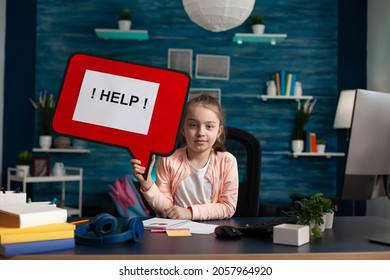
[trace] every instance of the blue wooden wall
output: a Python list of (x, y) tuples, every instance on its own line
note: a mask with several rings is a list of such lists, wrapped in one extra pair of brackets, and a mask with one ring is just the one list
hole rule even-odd
[[(36, 77), (36, 95), (43, 89), (58, 94), (68, 59), (75, 51), (119, 60), (166, 68), (168, 48), (193, 49), (194, 59), (196, 54), (230, 55), (230, 77), (229, 81), (192, 79), (191, 87), (221, 88), (222, 104), (226, 112), (227, 125), (243, 128), (252, 133), (262, 142), (262, 174), (260, 198), (261, 203), (268, 203), (280, 208), (289, 207), (291, 195), (305, 195), (320, 191), (330, 196), (336, 196), (336, 168), (337, 158), (292, 158), (289, 152), (291, 132), (297, 105), (295, 101), (261, 101), (257, 97), (265, 92), (265, 84), (274, 72), (282, 70), (294, 72), (303, 85), (303, 93), (319, 99), (307, 128), (328, 141), (329, 151), (337, 151), (336, 131), (332, 128), (338, 95), (337, 89), (338, 35), (338, 5), (336, 0), (307, 1), (303, 0), (288, 0), (256, 1), (254, 12), (263, 14), (266, 22), (266, 33), (287, 33), (288, 39), (276, 45), (264, 44), (246, 44), (238, 45), (232, 42), (234, 33), (251, 33), (248, 22), (230, 31), (215, 33), (203, 29), (190, 21), (183, 8), (181, 1), (119, 0), (106, 1), (100, 0), (79, 1), (37, 0)], [(117, 178), (130, 174), (130, 156), (127, 150), (89, 142), (90, 154), (71, 154), (51, 155), (53, 161), (63, 161), (66, 165), (84, 168), (84, 206), (99, 205), (101, 198), (107, 194), (108, 186)], [(146, 41), (120, 40), (99, 40), (94, 33), (94, 28), (117, 28), (118, 11), (127, 6), (132, 10), (132, 29), (147, 29), (151, 38)], [(44, 195), (52, 195), (55, 187), (38, 186)], [(66, 198), (75, 201), (76, 190)], [(34, 143), (38, 143), (38, 131), (36, 130)]]

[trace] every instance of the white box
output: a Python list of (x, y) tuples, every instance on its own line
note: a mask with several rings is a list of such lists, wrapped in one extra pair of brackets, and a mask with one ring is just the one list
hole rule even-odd
[(0, 192), (0, 205), (19, 204), (25, 204), (26, 202), (26, 193), (21, 193), (23, 192), (17, 193), (14, 191), (6, 191), (5, 194), (2, 192)]
[(308, 225), (288, 224), (280, 224), (282, 225), (275, 226), (273, 229), (273, 243), (280, 244), (298, 246), (300, 246), (309, 242), (310, 240), (310, 234), (309, 227)]

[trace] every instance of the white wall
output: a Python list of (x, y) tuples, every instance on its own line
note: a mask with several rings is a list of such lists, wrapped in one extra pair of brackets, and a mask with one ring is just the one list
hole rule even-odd
[(2, 178), (2, 169), (3, 147), (3, 125), (4, 93), (4, 75), (5, 53), (5, 38), (6, 16), (6, 0), (0, 0), (0, 178)]
[[(368, 23), (367, 30), (367, 89), (385, 92), (390, 92), (390, 1), (386, 0), (368, 0), (368, 10), (367, 19)], [(390, 199), (386, 197), (382, 197), (367, 201), (367, 208), (366, 215), (375, 215), (390, 218)]]

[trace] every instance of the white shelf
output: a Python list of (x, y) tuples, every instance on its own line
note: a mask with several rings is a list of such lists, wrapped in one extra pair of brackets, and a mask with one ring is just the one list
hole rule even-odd
[(96, 27), (95, 32), (98, 38), (103, 39), (115, 39), (136, 40), (145, 40), (149, 39), (148, 31), (146, 30), (131, 30), (125, 31), (117, 29), (105, 29), (97, 28)]
[(286, 39), (287, 38), (287, 34), (266, 34), (242, 33), (236, 33), (233, 38), (233, 42), (235, 42), (238, 44), (243, 44), (244, 42), (253, 43), (269, 43), (273, 45), (282, 41)]
[(324, 157), (328, 158), (335, 157), (341, 157), (345, 156), (345, 153), (333, 152), (318, 153), (302, 152), (296, 152), (292, 153), (292, 155), (294, 158), (303, 157)]
[(86, 149), (74, 148), (63, 149), (57, 148), (51, 148), (47, 149), (37, 148), (33, 148), (33, 152), (37, 152), (54, 153), (90, 153), (90, 150)]
[(277, 96), (261, 95), (261, 99), (264, 101), (267, 101), (268, 99), (273, 100), (297, 100), (295, 101), (304, 100), (309, 100), (313, 99), (313, 96), (303, 96), (305, 95), (299, 96)]
[(79, 186), (78, 208), (74, 208), (66, 207), (68, 216), (77, 215), (81, 217), (82, 215), (82, 198), (83, 186), (82, 182), (83, 178), (83, 169), (74, 167), (65, 167), (65, 172), (68, 174), (61, 176), (25, 176), (21, 177), (16, 174), (16, 168), (8, 168), (7, 181), (7, 190), (9, 191), (11, 188), (11, 181), (23, 183), (23, 192), (26, 193), (27, 184), (30, 183), (60, 182), (62, 183), (61, 192), (61, 199), (65, 205), (66, 186), (65, 182), (74, 181), (79, 181)]

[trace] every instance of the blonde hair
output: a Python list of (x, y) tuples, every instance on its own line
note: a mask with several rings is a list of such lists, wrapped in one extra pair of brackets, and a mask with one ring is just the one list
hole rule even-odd
[(190, 99), (192, 100), (188, 101), (185, 113), (186, 116), (189, 109), (192, 105), (199, 104), (208, 109), (212, 110), (217, 116), (220, 122), (220, 126), (222, 126), (222, 131), (221, 135), (217, 138), (215, 144), (214, 142), (213, 148), (216, 152), (221, 151), (225, 151), (227, 150), (225, 145), (226, 135), (226, 129), (224, 124), (225, 120), (222, 108), (219, 103), (217, 99), (209, 94), (205, 93)]

